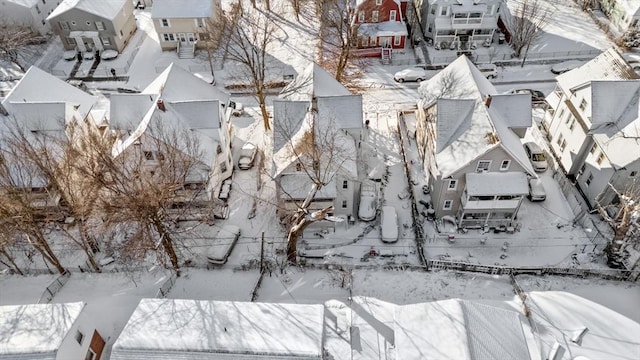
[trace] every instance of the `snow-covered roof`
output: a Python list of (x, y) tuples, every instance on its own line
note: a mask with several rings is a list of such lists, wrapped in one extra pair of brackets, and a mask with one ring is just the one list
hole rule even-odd
[[(285, 194), (287, 199), (297, 200), (301, 200), (306, 198), (312, 188), (312, 184), (309, 177), (306, 173), (303, 172), (299, 173), (287, 173), (279, 176), (278, 180), (281, 191)], [(313, 199), (334, 199), (336, 196), (336, 185), (334, 179), (319, 189)]]
[[(215, 157), (218, 144), (222, 142), (220, 128), (220, 123), (224, 117), (225, 107), (229, 100), (229, 94), (219, 90), (178, 66), (172, 64), (139, 94), (118, 94), (113, 96), (111, 100), (110, 117), (110, 124), (113, 129), (132, 131), (131, 135), (114, 145), (114, 156), (120, 153), (144, 134), (149, 127), (161, 125), (166, 129), (170, 129), (178, 131), (189, 131), (191, 135), (198, 139), (202, 157), (200, 160), (207, 166), (211, 166)], [(164, 107), (164, 112), (157, 103), (161, 100)]]
[(12, 89), (3, 101), (2, 105), (10, 115), (15, 117), (32, 130), (45, 130), (64, 129), (63, 125), (69, 122), (73, 116), (84, 118), (97, 101), (97, 98), (36, 67), (32, 66), (23, 76), (16, 86)]
[(490, 172), (486, 173), (466, 173), (466, 186), (468, 195), (472, 196), (495, 195), (524, 195), (528, 193), (528, 184), (526, 174), (522, 172)]
[(458, 360), (503, 359), (531, 359), (523, 326), (526, 322), (520, 314), (514, 310), (509, 310), (502, 307), (457, 299), (439, 301), (400, 306), (396, 307), (394, 327), (395, 336), (396, 358), (405, 360), (420, 359)]
[[(545, 291), (543, 292), (528, 292), (526, 302), (531, 314), (530, 319), (536, 326), (542, 353), (546, 355), (556, 341), (565, 349), (563, 360), (578, 359), (637, 359), (640, 355), (640, 343), (637, 338), (640, 333), (640, 324), (608, 308), (576, 295), (567, 292)], [(584, 328), (588, 328), (579, 341), (572, 341)]]
[[(557, 77), (558, 85), (571, 102), (566, 105), (574, 112), (580, 112), (580, 116), (588, 133), (592, 135), (614, 168), (621, 168), (637, 159), (637, 154), (640, 150), (640, 144), (637, 140), (640, 136), (640, 80), (634, 70), (616, 50), (611, 48), (582, 66)], [(578, 110), (584, 98), (590, 105), (583, 109)], [(629, 151), (636, 148), (638, 151)]]
[(113, 20), (130, 0), (63, 0), (46, 19), (49, 20), (62, 14), (72, 9), (77, 9), (106, 19)]
[(124, 329), (114, 344), (111, 356), (111, 360), (137, 360), (142, 358), (165, 359), (193, 359), (214, 358), (215, 354), (225, 358), (255, 357), (307, 359), (321, 359), (323, 355), (323, 337), (324, 307), (320, 305), (310, 305), (288, 304), (168, 299), (142, 299), (133, 313)]
[(358, 30), (358, 34), (365, 34), (371, 36), (400, 36), (408, 34), (405, 22), (395, 21), (384, 21), (386, 22), (372, 23), (366, 23), (359, 25)]
[[(419, 91), (421, 98), (418, 105), (427, 108), (435, 104), (437, 109), (435, 157), (438, 170), (443, 177), (450, 175), (476, 158), (497, 146), (501, 146), (532, 174), (534, 173), (528, 161), (517, 135), (511, 129), (531, 126), (531, 104), (527, 97), (519, 94), (498, 95), (494, 87), (464, 54), (428, 81), (422, 82)], [(495, 96), (496, 104), (492, 104)]]
[(85, 304), (81, 302), (69, 303), (37, 304), (0, 306), (0, 358), (5, 359), (55, 359), (55, 351), (59, 348), (67, 334), (79, 316)]
[(640, 12), (640, 0), (619, 0), (618, 2), (627, 12), (626, 14), (630, 16), (638, 15), (638, 12)]
[(29, 8), (33, 7), (39, 0), (6, 0), (7, 2), (12, 3)]
[(340, 96), (352, 95), (349, 91), (330, 74), (316, 63), (311, 63), (307, 68), (282, 90), (279, 96), (281, 99), (293, 101), (311, 101), (315, 98), (321, 97)]
[(160, 18), (209, 18), (213, 16), (215, 10), (213, 4), (213, 0), (155, 0), (151, 9), (151, 17), (155, 19)]

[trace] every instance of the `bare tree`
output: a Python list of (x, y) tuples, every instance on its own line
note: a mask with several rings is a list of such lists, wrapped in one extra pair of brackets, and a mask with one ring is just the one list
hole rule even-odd
[(323, 46), (323, 50), (327, 52), (323, 57), (322, 66), (332, 70), (337, 81), (342, 82), (345, 77), (345, 72), (349, 66), (351, 59), (351, 52), (357, 38), (358, 32), (358, 25), (355, 21), (355, 11), (347, 0), (329, 0), (320, 2), (321, 29)]
[(302, 10), (303, 2), (302, 0), (290, 0), (296, 19), (299, 23), (300, 19), (300, 15)]
[(50, 191), (39, 170), (31, 164), (19, 153), (3, 142), (1, 146), (2, 157), (0, 163), (0, 223), (2, 227), (4, 244), (2, 253), (6, 256), (10, 246), (20, 244), (30, 246), (40, 254), (45, 262), (54, 266), (59, 273), (63, 273), (65, 269), (51, 247), (45, 236), (43, 223), (52, 212), (57, 210), (56, 194)]
[[(97, 152), (101, 166), (100, 171), (91, 174), (104, 190), (99, 200), (106, 229), (128, 229), (128, 234), (119, 233), (113, 246), (123, 254), (134, 260), (144, 260), (149, 253), (154, 253), (161, 264), (170, 266), (180, 276), (180, 264), (176, 250), (175, 223), (177, 219), (175, 206), (185, 209), (203, 196), (209, 171), (201, 161), (202, 155), (199, 142), (190, 131), (162, 126), (156, 121), (141, 134), (121, 140), (117, 140), (113, 147), (113, 153), (110, 148)], [(188, 184), (195, 185), (185, 188)]]
[(548, 12), (539, 0), (518, 0), (516, 7), (509, 17), (505, 17), (505, 25), (510, 34), (510, 43), (514, 50), (516, 58), (522, 57), (522, 66), (524, 65), (530, 46), (540, 39), (542, 33), (541, 28), (547, 21)]
[[(626, 256), (624, 252), (626, 245), (636, 246), (640, 245), (640, 187), (634, 185), (628, 186), (622, 193), (610, 185), (610, 189), (617, 195), (619, 202), (614, 205), (601, 205), (596, 198), (596, 209), (601, 216), (611, 227), (614, 231), (613, 239), (609, 242), (605, 251), (607, 255), (609, 265), (615, 267), (623, 267), (622, 262)], [(612, 210), (613, 214), (611, 216), (608, 210)]]
[(18, 25), (5, 25), (0, 27), (0, 59), (10, 62), (17, 66), (21, 71), (26, 72), (26, 70), (23, 59), (36, 52), (30, 45), (42, 43), (45, 39), (44, 37), (34, 32), (29, 27)]
[(212, 77), (212, 81), (211, 84), (215, 84), (214, 62), (216, 55), (220, 48), (228, 46), (228, 21), (227, 17), (221, 15), (213, 19), (208, 19), (204, 22), (204, 26), (200, 28), (198, 33), (199, 43), (204, 50), (203, 55), (209, 66)]
[(240, 3), (235, 3), (228, 15), (229, 32), (228, 37), (229, 45), (226, 52), (227, 59), (234, 61), (242, 65), (246, 71), (253, 93), (259, 104), (265, 130), (270, 130), (270, 120), (266, 105), (266, 99), (268, 87), (266, 72), (267, 50), (275, 39), (275, 24), (266, 12), (261, 11), (256, 6), (252, 9), (243, 9)]
[(345, 162), (354, 159), (353, 149), (349, 150), (346, 144), (345, 138), (350, 136), (335, 127), (333, 119), (318, 119), (317, 110), (310, 110), (305, 121), (307, 121), (306, 128), (295, 129), (288, 126), (286, 122), (276, 122), (275, 131), (287, 142), (281, 150), (296, 159), (296, 168), (300, 170), (304, 181), (300, 181), (299, 185), (308, 187), (308, 193), (302, 201), (297, 197), (289, 193), (293, 189), (287, 189), (276, 179), (280, 191), (289, 203), (294, 204), (295, 208), (288, 216), (286, 222), (288, 226), (287, 243), (287, 258), (292, 264), (297, 262), (297, 246), (298, 240), (308, 226), (314, 223), (325, 220), (336, 222), (342, 220), (329, 215), (335, 210), (332, 205), (313, 211), (311, 206), (319, 191), (324, 187), (331, 183)]

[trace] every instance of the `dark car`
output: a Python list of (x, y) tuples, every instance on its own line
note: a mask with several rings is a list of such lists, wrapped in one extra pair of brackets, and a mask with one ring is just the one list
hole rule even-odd
[(519, 94), (529, 94), (531, 95), (531, 99), (533, 104), (537, 104), (544, 103), (546, 97), (543, 92), (539, 91), (540, 90), (526, 89), (517, 89), (512, 91), (512, 93)]

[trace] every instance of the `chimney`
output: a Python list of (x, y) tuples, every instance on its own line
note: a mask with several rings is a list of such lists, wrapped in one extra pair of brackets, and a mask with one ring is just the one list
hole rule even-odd
[(158, 109), (164, 112), (165, 110), (166, 112), (166, 109), (164, 103), (162, 99), (158, 99), (157, 101), (157, 105)]
[(491, 95), (487, 95), (484, 102), (487, 107), (491, 107), (490, 106), (492, 99)]

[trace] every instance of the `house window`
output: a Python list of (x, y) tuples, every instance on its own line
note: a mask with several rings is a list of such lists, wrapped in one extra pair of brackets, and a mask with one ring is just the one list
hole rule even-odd
[(369, 39), (370, 46), (376, 46), (377, 44), (377, 38), (373, 36)]
[(560, 111), (559, 116), (558, 114), (558, 119), (562, 119), (563, 116), (565, 112), (565, 108), (562, 108)]
[(360, 11), (358, 14), (358, 21), (359, 23), (363, 23), (365, 20), (365, 15), (363, 11)]
[(457, 184), (457, 180), (449, 180), (447, 189), (450, 190), (456, 190)]
[(201, 28), (204, 27), (204, 20), (201, 18), (197, 18), (196, 21), (196, 26)]
[(431, 8), (431, 12), (430, 10), (431, 15), (435, 15), (436, 8), (437, 7), (433, 6)]
[(505, 171), (509, 169), (510, 164), (510, 160), (503, 160), (501, 164), (500, 169), (501, 171)]
[(153, 152), (149, 151), (144, 151), (144, 156), (146, 160), (153, 160), (154, 156), (153, 158)]
[(595, 153), (597, 149), (597, 144), (594, 143), (590, 150), (590, 154), (595, 155)]
[(348, 189), (348, 181), (346, 180), (344, 180), (342, 186), (343, 189)]
[(593, 174), (589, 174), (589, 175), (585, 182), (586, 186), (588, 187), (593, 180)]
[(363, 47), (365, 47), (369, 45), (369, 38), (368, 36), (365, 36), (361, 37), (361, 42)]
[(565, 150), (566, 146), (566, 140), (563, 139), (559, 145), (561, 153), (562, 152)]
[(638, 23), (638, 19), (634, 19), (633, 24), (632, 22), (631, 27), (637, 27)]
[(59, 25), (62, 30), (69, 30), (69, 26), (67, 22), (65, 21), (61, 21), (60, 20)]
[(477, 165), (476, 172), (481, 172), (488, 171), (491, 164), (491, 161), (489, 160), (480, 160)]
[(582, 100), (579, 106), (580, 110), (584, 111), (586, 109), (587, 105), (587, 103), (585, 99), (582, 99)]
[(220, 173), (225, 173), (227, 170), (227, 166), (226, 162), (221, 162), (220, 165)]
[(102, 31), (104, 30), (104, 26), (103, 22), (99, 21), (97, 21), (96, 23), (95, 21), (96, 28), (97, 30)]
[(376, 9), (375, 11), (372, 11), (372, 22), (374, 22), (374, 23), (379, 21), (379, 13)]
[(376, 0), (376, 3), (374, 3), (378, 6), (382, 5), (382, 0)]
[(46, 0), (42, 0), (42, 3), (45, 4), (46, 4)]
[(75, 335), (75, 339), (78, 343), (78, 344), (82, 345), (82, 344), (84, 337), (83, 333), (78, 330), (77, 330)]
[(390, 10), (389, 20), (392, 21), (396, 21), (396, 10)]
[(168, 19), (161, 19), (161, 27), (168, 27), (170, 26), (169, 21)]
[(73, 45), (77, 43), (76, 42), (75, 39), (70, 37), (66, 37), (66, 40), (69, 45)]
[(90, 348), (87, 352), (86, 357), (85, 355), (85, 360), (95, 360), (96, 358), (96, 353), (91, 349)]
[(110, 43), (110, 39), (107, 37), (102, 37), (101, 40), (103, 45), (106, 46), (112, 45)]
[(342, 208), (347, 208), (347, 200), (343, 200), (342, 203)]
[(495, 4), (493, 5), (487, 5), (486, 15), (492, 15), (495, 11)]
[(315, 171), (319, 170), (319, 162), (318, 160), (314, 160), (313, 163), (313, 170), (315, 170)]
[(443, 204), (443, 210), (449, 210), (453, 207), (452, 206), (453, 201), (451, 200), (445, 200)]
[(401, 45), (401, 38), (402, 40), (401, 36), (394, 36), (394, 45), (397, 46)]
[(601, 151), (596, 161), (598, 165), (601, 165), (605, 158), (605, 156)]
[(571, 120), (569, 124), (569, 129), (571, 132), (575, 128), (575, 124), (576, 120), (574, 117), (571, 117)]
[(123, 32), (121, 29), (119, 33), (121, 38), (122, 36), (123, 38)]
[(637, 175), (637, 171), (631, 171), (629, 175), (631, 177), (635, 177)]
[(583, 163), (583, 164), (580, 169), (578, 174), (580, 175), (583, 174), (586, 168), (586, 163)]
[(164, 41), (175, 41), (175, 39), (174, 34), (163, 34), (163, 37)]
[(440, 15), (442, 16), (446, 16), (447, 14), (447, 7), (443, 7), (445, 6), (441, 7)]
[(39, 7), (37, 3), (35, 6), (35, 8), (38, 15), (39, 13), (40, 15), (41, 11)]
[(300, 172), (298, 171), (302, 171), (302, 167), (301, 163), (296, 163), (296, 167), (295, 165), (296, 171)]

